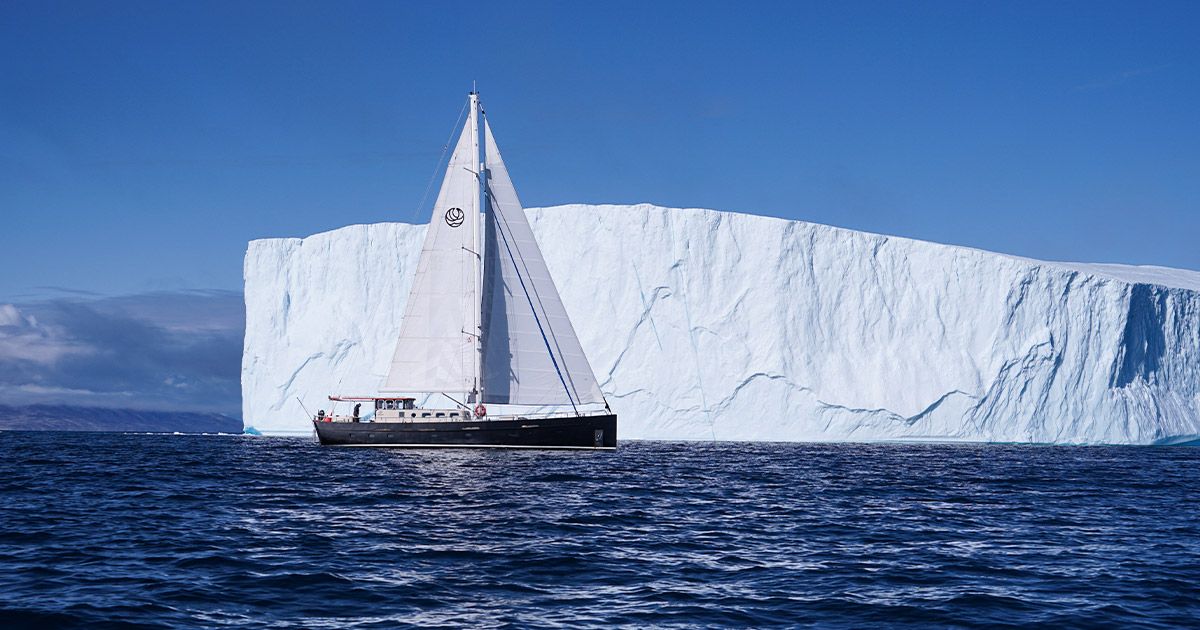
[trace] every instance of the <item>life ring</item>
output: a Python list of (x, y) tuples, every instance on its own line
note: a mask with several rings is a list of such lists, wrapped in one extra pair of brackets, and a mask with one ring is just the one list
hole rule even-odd
[(485, 406), (481, 402), (474, 407), (474, 413), (476, 416), (481, 418), (486, 416), (487, 411)]

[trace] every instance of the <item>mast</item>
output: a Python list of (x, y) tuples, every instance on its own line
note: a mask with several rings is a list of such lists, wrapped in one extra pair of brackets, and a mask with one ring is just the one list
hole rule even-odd
[(486, 173), (479, 140), (480, 136), (479, 117), (480, 108), (478, 94), (473, 83), (472, 90), (469, 95), (470, 105), (469, 123), (471, 132), (472, 152), (477, 180), (473, 202), (473, 216), (476, 222), (473, 249), (476, 261), (474, 278), (475, 284), (475, 303), (471, 307), (472, 313), (475, 360), (474, 390), (468, 398), (470, 402), (482, 401), (483, 367), (482, 311), (483, 307), (482, 293), (484, 260), (481, 246), (482, 242), (480, 235), (483, 228), (482, 217), (482, 193), (486, 184)]

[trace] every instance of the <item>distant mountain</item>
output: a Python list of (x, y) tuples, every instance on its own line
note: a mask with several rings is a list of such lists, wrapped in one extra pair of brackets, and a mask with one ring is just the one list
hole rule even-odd
[(241, 419), (215, 413), (205, 413), (102, 408), (55, 405), (0, 406), (0, 430), (93, 431), (179, 432), (190, 433), (242, 433)]

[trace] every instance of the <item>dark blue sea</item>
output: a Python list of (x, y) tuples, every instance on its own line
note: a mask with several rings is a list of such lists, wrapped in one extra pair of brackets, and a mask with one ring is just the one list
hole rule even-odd
[(1200, 448), (944, 445), (812, 445), (625, 442), (616, 453), (507, 451), (411, 451), (323, 448), (306, 439), (69, 433), (0, 433), (0, 627), (479, 627), (628, 626), (997, 627), (1197, 627), (1200, 617)]

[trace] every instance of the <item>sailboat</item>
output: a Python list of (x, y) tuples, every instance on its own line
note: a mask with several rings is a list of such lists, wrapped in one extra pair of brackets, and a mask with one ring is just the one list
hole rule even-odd
[[(617, 417), (609, 407), (585, 355), (532, 232), (476, 92), (468, 95), (468, 115), (446, 170), (427, 231), (390, 366), (379, 396), (329, 396), (330, 400), (355, 404), (352, 415), (326, 415), (322, 409), (312, 420), (321, 445), (408, 447), (474, 447), (616, 449)], [(373, 413), (361, 414), (362, 404), (374, 405)], [(425, 394), (425, 404), (417, 405), (417, 394)], [(445, 401), (430, 407), (429, 401)]]

